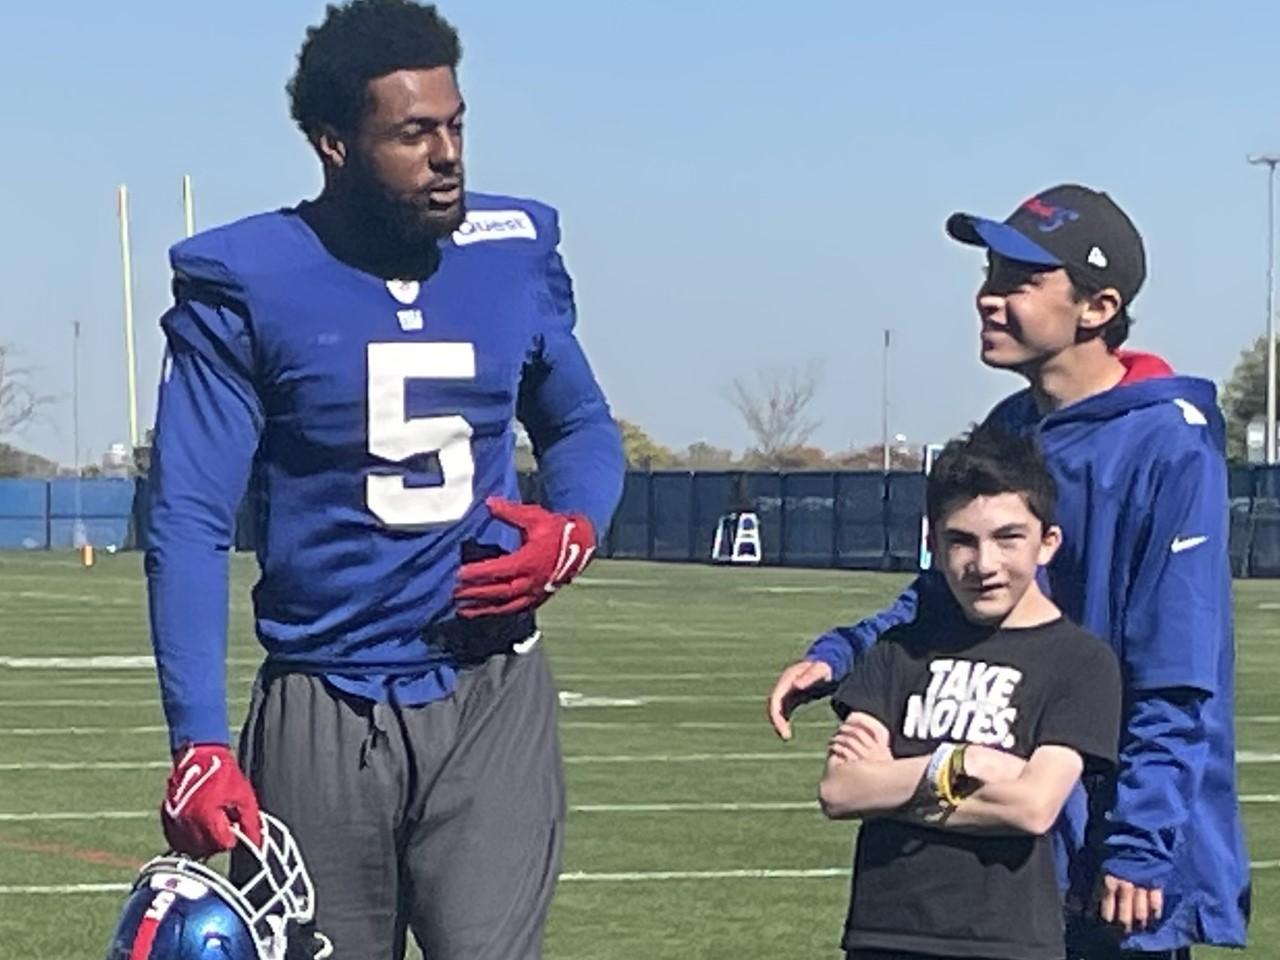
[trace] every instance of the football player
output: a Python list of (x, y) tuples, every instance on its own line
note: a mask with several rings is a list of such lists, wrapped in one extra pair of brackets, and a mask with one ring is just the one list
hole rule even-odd
[[(459, 37), (434, 8), (406, 0), (354, 0), (329, 7), (323, 23), (308, 30), (289, 89), (293, 116), (321, 162), (325, 185), (316, 199), (199, 234), (172, 249), (175, 303), (161, 321), (167, 341), (150, 480), (147, 563), (153, 641), (174, 761), (162, 809), (163, 829), (174, 849), (197, 857), (234, 846), (233, 822), (252, 835), (259, 802), (291, 825), (315, 877), (318, 922), (341, 957), (399, 958), (410, 929), (426, 955), (439, 960), (537, 957), (562, 850), (565, 803), (553, 681), (538, 642), (533, 610), (585, 568), (620, 496), (624, 463), (618, 430), (574, 332), (574, 295), (560, 255), (557, 214), (540, 202), (464, 191), (464, 102), (457, 83)], [(262, 574), (252, 594), (256, 633), (265, 651), (236, 758), (230, 753), (225, 678), (229, 550), (238, 505), (251, 482), (260, 494), (256, 549)], [(519, 504), (514, 458), (516, 419), (526, 427), (539, 463), (546, 507)]]

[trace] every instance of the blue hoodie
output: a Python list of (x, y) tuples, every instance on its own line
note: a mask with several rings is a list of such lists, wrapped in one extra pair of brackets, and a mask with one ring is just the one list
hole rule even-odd
[[(1092, 894), (1100, 870), (1141, 885), (1164, 889), (1164, 917), (1154, 931), (1134, 934), (1123, 942), (1124, 949), (1158, 951), (1195, 944), (1244, 945), (1249, 909), (1249, 866), (1237, 801), (1234, 732), (1234, 649), (1230, 578), (1224, 426), (1212, 382), (1169, 375), (1125, 384), (1041, 417), (1027, 389), (997, 405), (988, 420), (1036, 434), (1059, 489), (1058, 514), (1065, 541), (1047, 572), (1052, 596), (1067, 616), (1111, 643), (1122, 663), (1125, 681), (1125, 719), (1115, 793), (1098, 843), (1084, 844), (1084, 798), (1075, 796), (1058, 827), (1069, 891), (1068, 912), (1092, 910)], [(806, 656), (829, 664), (839, 679), (890, 626), (913, 619), (919, 603), (951, 602), (942, 575), (929, 571), (916, 580), (890, 609), (850, 627), (839, 627), (817, 639)]]

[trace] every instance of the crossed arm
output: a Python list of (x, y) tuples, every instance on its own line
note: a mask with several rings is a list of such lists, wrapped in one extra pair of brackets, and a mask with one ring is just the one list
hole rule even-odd
[(844, 819), (889, 816), (948, 830), (976, 833), (1044, 834), (1052, 827), (1084, 767), (1080, 753), (1063, 746), (1047, 745), (1037, 748), (1028, 761), (989, 747), (970, 745), (965, 748), (965, 774), (976, 787), (951, 808), (940, 813), (935, 793), (926, 778), (930, 757), (895, 758), (889, 750), (889, 732), (879, 720), (867, 713), (852, 713), (830, 741), (824, 773), (819, 786), (819, 801), (827, 818)]

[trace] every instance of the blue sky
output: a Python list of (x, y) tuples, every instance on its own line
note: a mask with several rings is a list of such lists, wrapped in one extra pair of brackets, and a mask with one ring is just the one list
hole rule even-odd
[[(1069, 179), (1110, 191), (1147, 237), (1150, 277), (1135, 306), (1134, 346), (1163, 352), (1178, 368), (1221, 382), (1265, 321), (1265, 173), (1245, 163), (1247, 153), (1280, 149), (1280, 4), (1084, 0), (1071, 4), (917, 2), (870, 4), (799, 0), (790, 4), (664, 0), (631, 4), (575, 0), (455, 0), (441, 7), (463, 33), (470, 186), (541, 198), (561, 208), (566, 258), (578, 288), (581, 335), (616, 410), (673, 447), (701, 439), (741, 449), (750, 440), (722, 390), (731, 376), (769, 365), (825, 361), (815, 441), (831, 449), (878, 440), (882, 328), (893, 328), (892, 429), (917, 443), (954, 434), (1019, 382), (978, 364), (973, 296), (982, 257), (945, 239), (941, 223), (956, 208), (1002, 217), (1030, 192)], [(155, 321), (167, 303), (166, 247), (181, 235), (180, 176), (194, 176), (198, 224), (208, 226), (313, 195), (319, 184), (317, 164), (289, 120), (283, 89), (306, 26), (323, 17), (323, 3), (298, 0), (107, 4), (73, 0), (13, 7), (0, 40), (6, 150), (0, 152), (0, 341), (16, 344), (58, 405), (18, 442), (67, 463), (71, 461), (71, 323), (82, 322), (81, 447), (95, 457), (128, 434), (115, 187), (127, 182), (132, 198), (141, 417), (150, 423), (162, 344)]]

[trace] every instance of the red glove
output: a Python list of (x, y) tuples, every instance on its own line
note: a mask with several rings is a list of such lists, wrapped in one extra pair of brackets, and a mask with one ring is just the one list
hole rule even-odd
[(231, 829), (235, 822), (251, 842), (258, 846), (262, 844), (259, 806), (253, 788), (240, 770), (234, 757), (225, 745), (200, 744), (191, 746), (174, 758), (174, 768), (167, 782), (165, 798), (160, 812), (166, 840), (175, 851), (192, 857), (203, 858), (234, 847), (239, 841)]
[(463, 564), (454, 596), (459, 605), (458, 616), (468, 618), (509, 614), (533, 608), (544, 602), (561, 586), (568, 583), (585, 569), (597, 546), (592, 524), (584, 516), (553, 513), (537, 505), (513, 503), (493, 496), (485, 502), (492, 516), (520, 529), (524, 545), (506, 556)]

